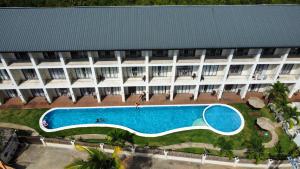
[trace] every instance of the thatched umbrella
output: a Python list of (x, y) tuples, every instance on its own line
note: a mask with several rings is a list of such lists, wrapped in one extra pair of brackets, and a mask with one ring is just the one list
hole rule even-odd
[(250, 105), (255, 108), (261, 109), (261, 108), (265, 107), (265, 105), (264, 101), (256, 97), (250, 97), (248, 100), (249, 105)]

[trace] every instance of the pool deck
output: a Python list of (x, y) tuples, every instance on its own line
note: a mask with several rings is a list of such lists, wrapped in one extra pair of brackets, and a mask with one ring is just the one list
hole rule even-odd
[[(8, 100), (4, 104), (0, 106), (0, 109), (7, 108), (26, 108), (24, 109), (33, 108), (42, 108), (65, 107), (85, 107), (108, 106), (113, 106), (134, 105), (139, 99), (139, 95), (131, 95), (126, 99), (126, 103), (121, 101), (121, 96), (109, 96), (102, 98), (102, 102), (98, 103), (94, 97), (90, 96), (86, 96), (79, 98), (77, 102), (73, 103), (68, 97), (64, 96), (59, 97), (54, 100), (51, 104), (48, 104), (44, 97), (35, 97), (26, 104), (23, 104), (19, 98), (12, 98)], [(203, 93), (199, 95), (197, 100), (191, 99), (192, 95), (188, 94), (176, 94), (173, 101), (168, 100), (164, 94), (151, 96), (149, 102), (140, 102), (141, 105), (159, 105), (182, 104), (197, 104), (220, 103), (228, 104), (237, 103), (245, 103), (249, 97), (256, 97), (263, 98), (263, 94), (256, 92), (248, 92), (248, 93), (245, 99), (241, 99), (238, 94), (232, 93), (224, 93), (222, 99), (218, 100), (216, 96), (213, 96), (209, 93)], [(291, 101), (300, 101), (300, 93), (298, 93), (292, 97)]]

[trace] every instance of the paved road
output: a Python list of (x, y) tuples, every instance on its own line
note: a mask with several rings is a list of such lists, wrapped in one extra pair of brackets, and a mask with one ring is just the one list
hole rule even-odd
[[(86, 154), (82, 152), (74, 151), (76, 150), (71, 149), (52, 147), (44, 147), (40, 145), (30, 145), (17, 159), (16, 161), (18, 165), (17, 169), (21, 169), (25, 168), (30, 169), (62, 169), (68, 164), (76, 157), (82, 158), (86, 158)], [(214, 165), (202, 165), (194, 163), (173, 161), (169, 160), (155, 159), (140, 157), (130, 157), (126, 159), (128, 165), (128, 169), (234, 169), (231, 167), (222, 166)], [(233, 168), (236, 169), (238, 168)]]

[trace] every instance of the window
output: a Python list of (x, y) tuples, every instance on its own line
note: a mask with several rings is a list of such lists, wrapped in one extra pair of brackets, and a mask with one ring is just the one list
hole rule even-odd
[(204, 67), (203, 65), (202, 75), (207, 76), (216, 76), (217, 74), (217, 73), (219, 66), (217, 65), (205, 65)]
[(99, 58), (115, 58), (115, 56), (114, 51), (98, 51), (98, 54)]
[(177, 69), (177, 76), (192, 76), (193, 70), (193, 66), (178, 66)]
[(287, 64), (283, 65), (283, 66), (281, 70), (280, 74), (290, 74), (291, 71), (294, 65), (295, 64)]
[(54, 60), (59, 59), (59, 57), (57, 53), (55, 52), (43, 52), (44, 59), (50, 60)]
[(289, 51), (289, 55), (300, 55), (300, 48), (291, 48), (290, 53)]
[(68, 89), (58, 88), (60, 89), (55, 89), (56, 94), (59, 96), (69, 96), (69, 92)]
[(249, 49), (239, 48), (240, 49), (235, 49), (234, 54), (236, 56), (247, 56), (249, 51)]
[(0, 80), (9, 80), (10, 79), (5, 69), (0, 69)]
[(231, 67), (230, 65), (229, 75), (241, 75), (242, 71), (244, 66), (242, 65), (232, 65)]
[(194, 86), (186, 85), (188, 86), (175, 86), (175, 89), (176, 93), (193, 93), (194, 91)]
[(130, 67), (125, 70), (127, 70), (126, 74), (127, 72), (128, 77), (142, 77), (143, 75), (143, 71), (144, 71), (143, 67)]
[(265, 73), (265, 72), (268, 68), (269, 65), (265, 64), (260, 64), (262, 65), (257, 65), (256, 70), (255, 68), (255, 73), (253, 74), (257, 75), (256, 74), (260, 75), (264, 73)]
[(55, 68), (57, 69), (49, 69), (49, 73), (52, 79), (65, 79), (65, 77), (63, 69)]
[[(99, 74), (100, 72), (100, 76), (107, 78), (117, 78), (118, 76), (118, 68), (114, 67), (110, 67), (106, 68), (101, 68)], [(100, 78), (101, 80), (101, 77)]]
[(168, 50), (152, 50), (152, 57), (168, 57)]
[(4, 90), (5, 95), (11, 98), (17, 97), (18, 96), (16, 90)]
[(179, 56), (186, 57), (191, 57), (195, 56), (195, 50), (193, 49), (186, 49), (182, 50), (179, 50)]
[(125, 56), (129, 58), (140, 58), (141, 56), (141, 51), (137, 50), (127, 50), (129, 51), (125, 51)]
[(24, 60), (29, 61), (30, 59), (27, 53), (25, 52), (17, 52), (19, 53), (15, 53), (15, 56), (17, 60)]
[(34, 69), (23, 69), (22, 72), (26, 80), (34, 80), (39, 78), (37, 76)]
[(87, 53), (88, 52), (78, 51), (76, 52), (70, 52), (71, 54), (72, 59), (80, 59), (78, 60), (83, 59), (87, 59), (88, 58)]
[(222, 49), (207, 49), (206, 52), (206, 56), (221, 56), (222, 53)]
[(276, 48), (264, 48), (261, 55), (264, 56), (273, 55), (275, 51)]
[(92, 77), (92, 74), (91, 69), (87, 68), (75, 68), (75, 73), (77, 78), (80, 79), (88, 79)]
[(31, 89), (31, 92), (34, 97), (44, 97), (45, 96), (43, 90), (41, 89)]
[(199, 91), (200, 92), (213, 92), (213, 91), (218, 89), (219, 86), (215, 85), (203, 85), (205, 86), (200, 86)]
[(168, 73), (169, 72), (171, 71), (171, 67), (161, 66), (156, 66), (152, 67), (152, 73), (153, 77), (167, 77)]
[(95, 92), (94, 88), (81, 88), (80, 91), (82, 96), (92, 96), (96, 93)]

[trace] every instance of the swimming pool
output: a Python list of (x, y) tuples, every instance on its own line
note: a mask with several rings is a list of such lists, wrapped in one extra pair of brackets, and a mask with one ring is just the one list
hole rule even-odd
[(53, 132), (71, 128), (84, 127), (110, 127), (123, 129), (140, 136), (147, 137), (155, 137), (181, 131), (196, 129), (207, 129), (223, 135), (231, 135), (236, 134), (242, 130), (244, 126), (244, 119), (238, 110), (230, 106), (222, 104), (213, 104), (209, 105), (174, 105), (152, 106), (140, 106), (137, 108), (134, 106), (100, 107), (85, 108), (81, 107), (75, 108), (53, 108), (44, 113), (39, 122), (42, 129), (47, 132)]

